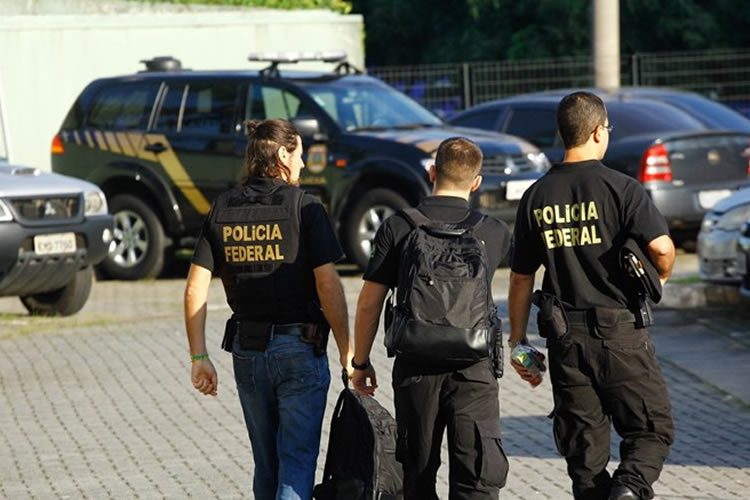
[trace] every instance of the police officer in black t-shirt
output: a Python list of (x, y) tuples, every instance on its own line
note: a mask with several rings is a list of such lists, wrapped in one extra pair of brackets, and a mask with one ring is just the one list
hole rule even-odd
[[(393, 367), (394, 402), (398, 432), (396, 456), (404, 468), (404, 500), (437, 500), (435, 487), (443, 433), (447, 426), (450, 458), (450, 499), (475, 500), (495, 499), (507, 476), (508, 464), (500, 442), (498, 384), (487, 359), (457, 370), (417, 364), (397, 355)], [(375, 371), (368, 359), (377, 330), (380, 315), (388, 290), (397, 286), (402, 246), (412, 227), (402, 214), (396, 214), (385, 221), (376, 235), (374, 251), (364, 276), (364, 283), (358, 301), (355, 323), (355, 348), (353, 386), (359, 393), (373, 395), (377, 386)], [(482, 154), (476, 144), (465, 138), (450, 138), (441, 143), (429, 175), (434, 184), (432, 196), (425, 198), (417, 208), (430, 220), (455, 223), (467, 220), (472, 213), (468, 201), (470, 194), (480, 186)], [(510, 231), (505, 223), (487, 216), (476, 228), (476, 234), (485, 244), (490, 281), (495, 270), (508, 254), (510, 243)]]
[[(540, 335), (546, 337), (554, 399), (554, 435), (558, 450), (566, 459), (575, 499), (620, 500), (653, 497), (652, 483), (657, 480), (673, 438), (673, 426), (667, 388), (645, 328), (637, 328), (620, 261), (620, 250), (630, 237), (638, 243), (655, 266), (663, 284), (670, 275), (674, 259), (674, 249), (666, 223), (639, 182), (604, 166), (600, 161), (606, 152), (611, 128), (603, 101), (592, 93), (577, 92), (562, 98), (557, 111), (558, 128), (566, 149), (565, 158), (525, 192), (520, 203), (516, 219), (509, 298), (512, 346), (525, 340), (535, 273), (541, 264), (545, 270), (541, 294), (534, 294), (545, 306), (540, 307), (538, 322)], [(607, 470), (610, 445), (610, 420), (621, 437), (620, 464), (611, 478)], [(531, 374), (516, 363), (512, 366), (528, 381)]]
[(296, 187), (303, 164), (301, 139), (290, 122), (272, 119), (247, 122), (247, 180), (243, 185), (221, 194), (212, 205), (195, 250), (185, 292), (185, 318), (192, 362), (192, 383), (199, 392), (216, 396), (218, 376), (207, 354), (205, 338), (206, 300), (212, 272), (220, 276), (232, 314), (227, 323), (222, 347), (232, 353), (235, 379), (253, 451), (255, 470), (253, 484), (254, 499), (311, 499), (323, 416), (330, 379), (325, 347), (330, 323), (338, 348), (341, 366), (349, 370), (351, 355), (347, 311), (342, 285), (333, 264), (344, 256), (325, 210), (317, 200)]

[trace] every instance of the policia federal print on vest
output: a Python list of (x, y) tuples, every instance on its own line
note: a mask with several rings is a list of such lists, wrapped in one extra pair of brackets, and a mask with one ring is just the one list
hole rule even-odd
[(328, 327), (317, 303), (314, 278), (307, 265), (300, 238), (300, 227), (302, 191), (279, 182), (270, 191), (262, 191), (251, 183), (246, 186), (229, 192), (227, 196), (219, 200), (214, 209), (212, 229), (215, 233), (212, 240), (220, 242), (221, 247), (217, 253), (223, 262), (220, 272), (230, 306), (234, 313), (227, 323), (222, 347), (229, 352), (235, 335), (239, 335), (241, 345), (246, 349), (264, 350), (268, 342), (274, 318), (284, 317), (286, 323), (299, 323), (308, 325), (302, 339), (318, 345), (319, 356), (325, 351)]

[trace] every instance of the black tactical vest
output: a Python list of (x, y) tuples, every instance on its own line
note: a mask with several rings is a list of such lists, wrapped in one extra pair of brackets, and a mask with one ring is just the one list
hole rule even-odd
[(268, 190), (257, 189), (251, 184), (241, 189), (234, 190), (220, 200), (215, 209), (212, 238), (215, 242), (216, 260), (221, 261), (220, 273), (230, 306), (237, 317), (257, 321), (268, 321), (279, 324), (311, 321), (311, 307), (317, 297), (313, 273), (308, 264), (300, 233), (302, 190), (283, 184), (274, 185)]

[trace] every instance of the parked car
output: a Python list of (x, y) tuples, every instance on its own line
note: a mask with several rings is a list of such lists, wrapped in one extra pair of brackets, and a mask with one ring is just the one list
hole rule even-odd
[(111, 242), (113, 221), (108, 213), (105, 196), (99, 188), (88, 182), (9, 163), (3, 123), (2, 107), (0, 105), (0, 296), (18, 296), (29, 313), (48, 315), (70, 315), (80, 310), (85, 304), (89, 296), (93, 279), (92, 266), (103, 259)]
[[(724, 106), (692, 93), (659, 89), (626, 88), (610, 92), (593, 89), (606, 103), (613, 130), (604, 163), (609, 167), (639, 179), (653, 198), (656, 205), (667, 220), (677, 242), (695, 240), (703, 215), (718, 201), (736, 190), (750, 185), (750, 121)], [(538, 146), (553, 162), (562, 160), (564, 150), (556, 125), (556, 107), (562, 97), (574, 90), (570, 89), (523, 95), (482, 104), (453, 116), (448, 122), (457, 125), (498, 131), (523, 137)]]
[(743, 261), (745, 270), (740, 285), (740, 291), (743, 296), (750, 298), (750, 219), (749, 217), (741, 229), (740, 233), (739, 244), (738, 259)]
[(738, 243), (742, 225), (750, 216), (750, 188), (739, 191), (717, 203), (704, 217), (698, 237), (698, 254), (701, 278), (707, 281), (739, 284), (745, 271), (746, 263), (738, 253)]
[(279, 63), (300, 61), (300, 55), (281, 54), (276, 56), (254, 55), (253, 59), (271, 63), (264, 71), (183, 71), (175, 58), (158, 58), (147, 62), (148, 70), (130, 75), (96, 80), (86, 87), (75, 102), (53, 141), (52, 170), (87, 179), (99, 185), (108, 197), (114, 218), (117, 249), (100, 265), (107, 275), (126, 280), (158, 275), (172, 249), (192, 247), (213, 198), (237, 182), (243, 171), (243, 156), (246, 143), (242, 121), (276, 117), (292, 120), (303, 139), (306, 166), (301, 177), (301, 186), (321, 199), (328, 209), (349, 258), (363, 268), (367, 263), (373, 237), (382, 220), (404, 206), (413, 205), (432, 191), (427, 174), (439, 143), (450, 136), (465, 135), (476, 141), (484, 153), (483, 184), (472, 200), (472, 204), (511, 223), (522, 192), (550, 166), (540, 150), (523, 139), (501, 134), (452, 127), (403, 94), (375, 78), (358, 73), (339, 56), (317, 55), (318, 59), (340, 63), (333, 72), (280, 72)]

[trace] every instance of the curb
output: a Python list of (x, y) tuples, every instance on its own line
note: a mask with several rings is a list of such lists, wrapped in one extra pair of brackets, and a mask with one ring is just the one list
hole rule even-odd
[(738, 286), (717, 285), (704, 283), (685, 285), (677, 285), (667, 283), (663, 290), (662, 298), (657, 307), (662, 308), (682, 309), (704, 307), (713, 307), (733, 305), (741, 305), (750, 306), (750, 298), (745, 297), (740, 294)]

